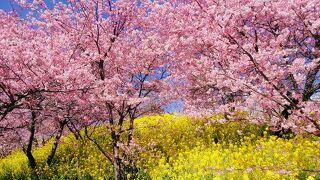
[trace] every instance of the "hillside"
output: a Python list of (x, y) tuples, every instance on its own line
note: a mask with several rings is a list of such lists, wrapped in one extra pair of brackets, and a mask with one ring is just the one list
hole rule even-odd
[[(203, 119), (190, 118), (183, 115), (176, 115), (164, 114), (160, 116), (145, 116), (137, 119), (134, 139), (137, 145), (130, 150), (125, 171), (127, 179), (310, 179), (320, 179), (320, 138), (309, 135), (300, 135), (288, 134), (283, 137), (273, 136), (267, 126), (251, 124), (247, 122), (231, 121), (220, 124), (210, 120), (220, 118), (218, 117)], [(113, 178), (112, 166), (92, 142), (86, 139), (76, 140), (72, 134), (64, 136), (51, 167), (45, 166), (45, 159), (51, 147), (50, 141), (44, 147), (38, 147), (34, 152), (37, 161), (41, 164), (36, 172), (40, 179), (109, 179)], [(27, 179), (33, 177), (28, 165), (26, 157), (22, 151), (18, 150), (0, 160), (0, 179)], [(90, 129), (106, 149), (111, 149), (109, 136), (101, 125), (94, 130)]]

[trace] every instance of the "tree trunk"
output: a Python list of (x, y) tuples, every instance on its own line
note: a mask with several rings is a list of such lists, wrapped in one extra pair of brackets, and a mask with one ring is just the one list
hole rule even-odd
[(30, 168), (31, 168), (31, 178), (34, 179), (39, 179), (37, 174), (35, 170), (37, 165), (36, 161), (32, 153), (32, 148), (35, 134), (36, 124), (36, 113), (37, 112), (33, 111), (31, 113), (31, 123), (29, 131), (30, 131), (30, 134), (27, 146), (27, 148), (24, 147), (22, 148), (28, 159)]
[(66, 120), (63, 121), (59, 123), (59, 128), (57, 134), (55, 136), (54, 143), (53, 143), (51, 152), (47, 158), (47, 165), (50, 166), (52, 162), (54, 156), (56, 152), (56, 150), (58, 146), (59, 142), (63, 132), (64, 127), (66, 124)]
[(116, 145), (114, 145), (113, 150), (113, 154), (114, 158), (113, 165), (114, 170), (115, 180), (122, 180), (124, 179), (122, 170), (121, 165), (121, 159), (119, 155), (119, 147)]
[(133, 138), (134, 124), (134, 119), (132, 118), (130, 118), (129, 131), (128, 137), (127, 146), (130, 146), (131, 142)]
[(74, 136), (76, 140), (83, 140), (79, 131), (74, 125), (71, 121), (68, 123), (67, 122), (67, 126), (70, 131)]
[(123, 174), (121, 166), (122, 165), (120, 155), (120, 149), (118, 145), (119, 139), (120, 141), (120, 136), (118, 135), (113, 127), (111, 130), (112, 143), (113, 151), (113, 166), (114, 170), (115, 180), (123, 180)]
[(34, 139), (35, 131), (36, 115), (37, 114), (33, 111), (32, 110), (31, 119), (30, 134), (28, 144), (26, 150), (25, 148), (25, 153), (28, 159), (30, 167), (33, 169), (35, 169), (37, 164), (36, 163), (35, 159), (32, 153), (32, 147)]
[(109, 119), (110, 131), (112, 140), (113, 156), (113, 165), (115, 180), (123, 180), (124, 178), (122, 168), (121, 169), (122, 164), (122, 160), (120, 156), (120, 147), (119, 149), (120, 135), (122, 130), (122, 126), (123, 120), (124, 117), (120, 117), (118, 124), (119, 128), (119, 132), (118, 134), (116, 129), (113, 117), (112, 105), (108, 103), (107, 102), (107, 106), (109, 111), (110, 118)]

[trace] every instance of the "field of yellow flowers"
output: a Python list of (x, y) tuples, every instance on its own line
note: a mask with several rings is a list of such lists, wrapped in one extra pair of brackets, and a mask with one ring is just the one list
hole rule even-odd
[[(212, 121), (212, 119), (220, 119), (219, 115), (207, 119), (199, 118), (192, 118), (182, 115), (163, 114), (158, 116), (145, 116), (136, 120), (135, 141), (137, 145), (129, 156), (135, 167), (126, 169), (126, 178), (131, 179), (242, 179), (273, 179), (320, 179), (320, 138), (306, 134), (297, 136), (289, 134), (284, 138), (273, 136), (267, 126), (254, 124), (243, 121), (232, 121), (221, 123)], [(44, 162), (37, 170), (38, 176), (43, 179), (111, 179), (113, 174), (111, 164), (107, 160), (89, 140), (77, 140), (71, 135), (66, 135), (60, 145), (52, 167), (45, 166), (46, 155), (51, 147), (49, 141), (45, 146), (37, 148), (34, 153), (38, 162)], [(22, 151), (18, 150), (0, 159), (0, 179), (27, 179), (31, 177), (26, 158)], [(110, 139), (102, 127), (95, 132), (97, 138), (106, 148), (110, 147)]]

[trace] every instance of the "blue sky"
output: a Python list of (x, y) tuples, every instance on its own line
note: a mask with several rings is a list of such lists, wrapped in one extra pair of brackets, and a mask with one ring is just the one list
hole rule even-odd
[[(0, 0), (0, 9), (6, 11), (10, 11), (14, 10), (19, 13), (21, 17), (24, 17), (27, 13), (28, 11), (24, 9), (19, 7), (15, 2), (14, 4), (14, 0)], [(51, 0), (47, 0), (45, 1), (49, 1)]]
[[(12, 6), (11, 4), (16, 0), (0, 0), (0, 9), (2, 9), (8, 11), (12, 10)], [(52, 0), (44, 0), (50, 9), (50, 5), (52, 5)], [(65, 4), (66, 0), (54, 0), (57, 2), (64, 2)], [(27, 0), (30, 2), (32, 2), (32, 0)]]
[(177, 100), (173, 102), (165, 107), (164, 106), (164, 111), (168, 113), (181, 112), (183, 111), (183, 104), (182, 100)]
[(12, 0), (1, 0), (0, 5), (0, 9), (7, 10), (11, 10), (12, 9), (11, 6), (10, 1)]

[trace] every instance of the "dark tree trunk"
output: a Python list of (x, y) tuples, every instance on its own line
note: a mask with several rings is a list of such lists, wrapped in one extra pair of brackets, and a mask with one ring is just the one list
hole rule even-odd
[(63, 121), (59, 123), (59, 128), (57, 134), (55, 136), (54, 143), (53, 143), (51, 152), (47, 158), (47, 165), (50, 166), (52, 162), (54, 156), (56, 152), (59, 142), (63, 132), (63, 130), (67, 122), (66, 120)]
[(31, 119), (30, 134), (27, 146), (28, 147), (24, 150), (29, 162), (30, 167), (33, 169), (35, 169), (37, 164), (36, 163), (35, 159), (32, 153), (32, 148), (34, 139), (36, 124), (35, 126), (36, 122), (36, 112), (32, 111), (31, 115)]
[(99, 73), (101, 80), (104, 80), (105, 78), (104, 66), (104, 62), (105, 61), (101, 60), (98, 62), (99, 69)]
[(37, 112), (33, 111), (31, 113), (31, 124), (29, 130), (30, 134), (26, 149), (25, 147), (22, 148), (28, 159), (29, 165), (31, 169), (31, 173), (32, 179), (39, 179), (37, 174), (35, 170), (37, 166), (36, 160), (35, 159), (32, 153), (32, 148), (35, 137), (36, 123), (36, 113)]

